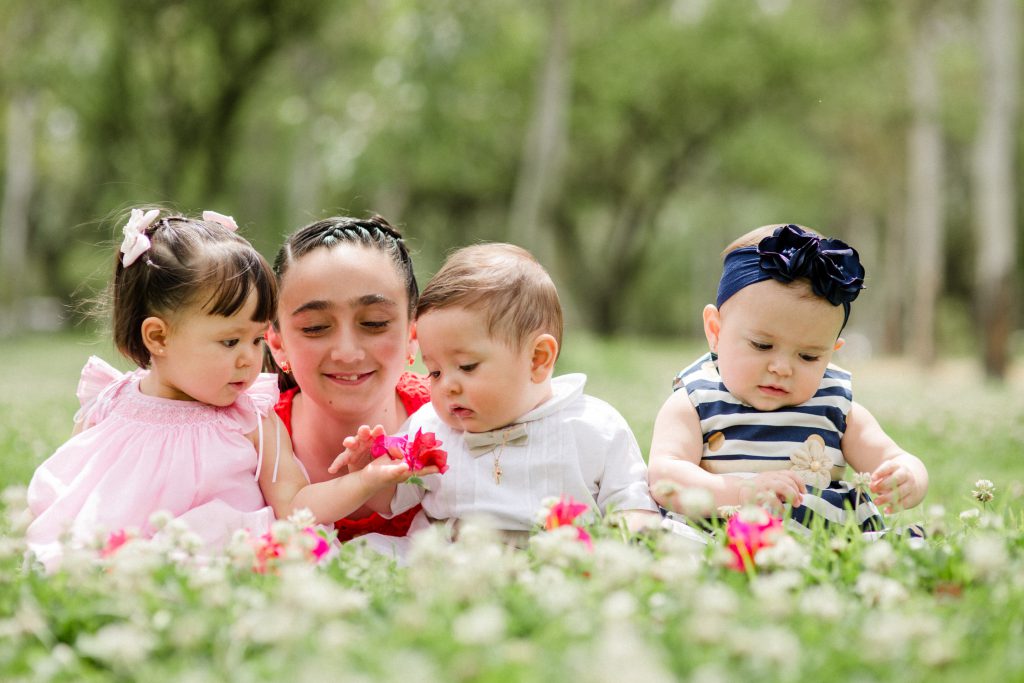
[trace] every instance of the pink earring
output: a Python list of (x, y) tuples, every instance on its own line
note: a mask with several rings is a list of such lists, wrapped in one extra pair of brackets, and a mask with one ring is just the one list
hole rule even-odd
[(279, 365), (279, 366), (283, 372), (288, 373), (291, 371), (290, 364), (286, 361), (282, 361)]

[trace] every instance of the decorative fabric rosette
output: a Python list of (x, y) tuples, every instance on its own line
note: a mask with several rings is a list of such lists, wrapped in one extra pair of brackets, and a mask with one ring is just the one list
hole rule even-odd
[(809, 278), (814, 292), (836, 306), (851, 303), (863, 288), (865, 271), (859, 260), (857, 251), (841, 240), (822, 238), (807, 232), (794, 225), (786, 225), (761, 241), (757, 248), (760, 259), (760, 267), (774, 279), (787, 283), (801, 277)]
[(831, 471), (833, 463), (826, 453), (824, 443), (820, 436), (812, 435), (795, 451), (790, 455), (791, 465), (790, 469), (800, 476), (801, 480), (806, 484), (823, 490), (828, 487), (831, 481)]

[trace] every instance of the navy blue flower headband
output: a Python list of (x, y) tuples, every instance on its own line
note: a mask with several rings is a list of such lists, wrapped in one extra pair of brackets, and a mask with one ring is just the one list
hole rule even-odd
[(836, 306), (842, 305), (844, 309), (844, 327), (849, 317), (850, 305), (864, 287), (863, 283), (865, 272), (856, 250), (840, 240), (822, 238), (791, 224), (776, 229), (772, 235), (763, 239), (757, 246), (743, 247), (730, 252), (725, 258), (723, 272), (719, 285), (716, 305), (720, 308), (726, 300), (744, 287), (772, 278), (785, 284), (799, 278), (809, 279), (814, 293)]

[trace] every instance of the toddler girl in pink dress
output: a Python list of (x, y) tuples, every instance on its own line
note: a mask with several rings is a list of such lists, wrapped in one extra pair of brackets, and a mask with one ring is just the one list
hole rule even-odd
[(238, 528), (262, 534), (277, 516), (286, 516), (296, 508), (310, 508), (318, 522), (331, 522), (358, 508), (378, 489), (411, 476), (404, 462), (383, 462), (366, 476), (352, 476), (309, 485), (291, 450), (290, 440), (272, 409), (278, 398), (276, 375), (260, 373), (264, 335), (276, 308), (276, 280), (266, 260), (235, 232), (237, 227), (231, 217), (204, 211), (203, 220), (134, 209), (126, 225), (111, 287), (114, 341), (119, 351), (140, 368), (124, 375), (97, 357), (88, 359), (76, 392), (81, 403), (72, 437), (35, 471), (29, 487), (29, 505), (34, 517), (26, 533), (30, 550), (50, 570), (59, 564), (64, 542), (87, 544), (102, 534), (133, 528), (142, 536), (152, 536), (151, 516), (162, 509), (183, 520), (202, 540), (207, 553), (221, 547)]

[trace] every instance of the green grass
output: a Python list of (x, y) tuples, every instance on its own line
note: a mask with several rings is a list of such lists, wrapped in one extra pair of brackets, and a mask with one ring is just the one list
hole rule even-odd
[[(416, 537), (407, 570), (357, 543), (346, 544), (315, 565), (304, 521), (279, 522), (267, 537), (236, 537), (222, 555), (194, 558), (190, 534), (171, 525), (154, 541), (133, 540), (102, 559), (97, 546), (68, 552), (61, 571), (50, 575), (23, 569), (25, 503), (10, 489), (0, 504), (0, 681), (319, 681), (324, 679), (455, 681), (640, 680), (759, 681), (840, 680), (901, 681), (1024, 680), (1024, 517), (1021, 513), (1024, 475), (1024, 382), (1019, 374), (1004, 386), (986, 386), (971, 363), (951, 360), (928, 372), (902, 361), (838, 360), (855, 372), (855, 392), (897, 440), (929, 465), (933, 484), (925, 505), (906, 514), (926, 522), (929, 538), (917, 545), (898, 535), (867, 543), (856, 528), (781, 534), (746, 574), (726, 567), (728, 538), (721, 528), (707, 545), (696, 545), (658, 529), (630, 539), (607, 519), (587, 526), (594, 544), (588, 551), (570, 525), (534, 534), (526, 551), (514, 550), (468, 522), (457, 543), (447, 544), (429, 532)], [(76, 406), (74, 391), (80, 366), (91, 353), (113, 360), (109, 345), (92, 343), (86, 335), (38, 336), (0, 342), (0, 354), (9, 364), (0, 382), (0, 486), (27, 483), (33, 468), (66, 438)], [(646, 448), (654, 416), (669, 390), (670, 378), (702, 349), (646, 340), (603, 341), (575, 334), (559, 364), (559, 372), (582, 371), (590, 376), (589, 391), (620, 408)], [(995, 501), (983, 505), (969, 498), (979, 477), (995, 481)], [(734, 521), (750, 523), (749, 509)]]
[[(840, 355), (836, 361), (854, 372), (854, 394), (904, 448), (920, 457), (930, 469), (931, 485), (925, 504), (961, 505), (967, 500), (972, 483), (979, 478), (992, 479), (1005, 491), (1024, 489), (1024, 456), (1019, 448), (1024, 441), (1024, 368), (1019, 368), (1005, 385), (986, 384), (972, 361), (965, 359), (946, 360), (928, 371), (906, 360), (849, 360)], [(5, 359), (6, 372), (0, 375), (0, 450), (6, 463), (0, 475), (0, 486), (27, 482), (34, 468), (68, 437), (77, 401), (74, 394), (79, 371), (89, 355), (96, 354), (122, 368), (128, 367), (107, 342), (98, 340), (97, 334), (36, 335), (0, 341), (0, 358)], [(626, 417), (646, 454), (656, 413), (669, 393), (673, 375), (703, 351), (698, 343), (622, 338), (607, 341), (576, 332), (568, 337), (556, 372), (585, 372), (588, 376), (587, 392), (610, 402)]]

